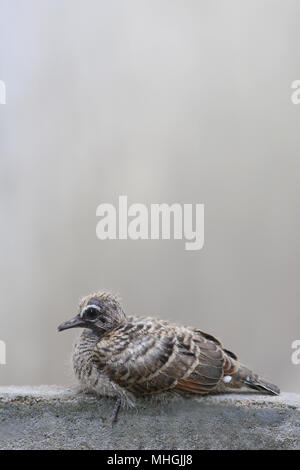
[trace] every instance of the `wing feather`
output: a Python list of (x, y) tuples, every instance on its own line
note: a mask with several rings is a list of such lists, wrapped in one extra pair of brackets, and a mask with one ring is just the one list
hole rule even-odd
[(181, 392), (204, 394), (208, 393), (215, 388), (224, 375), (235, 369), (235, 358), (223, 350), (220, 342), (210, 335), (198, 330), (152, 319), (132, 319), (129, 323), (114, 330), (99, 341), (95, 348), (95, 365), (114, 382), (137, 395), (157, 393), (171, 389)]

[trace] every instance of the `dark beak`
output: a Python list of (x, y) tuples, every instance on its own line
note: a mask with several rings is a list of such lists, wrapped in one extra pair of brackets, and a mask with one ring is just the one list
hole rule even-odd
[(61, 323), (57, 328), (59, 332), (68, 329), (78, 327), (83, 327), (85, 326), (84, 322), (80, 316), (79, 313), (78, 315), (71, 319), (71, 320)]

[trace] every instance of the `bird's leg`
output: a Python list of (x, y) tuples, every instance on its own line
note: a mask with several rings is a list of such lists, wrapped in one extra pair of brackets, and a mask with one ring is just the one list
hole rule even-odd
[(113, 409), (109, 422), (112, 426), (117, 417), (120, 407), (121, 403), (121, 399), (119, 398), (117, 398), (113, 408)]

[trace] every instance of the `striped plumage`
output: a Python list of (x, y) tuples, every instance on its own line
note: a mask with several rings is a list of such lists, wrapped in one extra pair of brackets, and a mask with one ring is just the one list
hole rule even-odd
[(239, 362), (237, 356), (224, 348), (216, 338), (197, 329), (149, 317), (142, 318), (126, 316), (118, 300), (110, 294), (102, 293), (88, 296), (81, 302), (79, 315), (69, 322), (60, 325), (60, 330), (77, 326), (85, 327), (76, 344), (73, 355), (73, 363), (76, 376), (82, 384), (100, 394), (119, 397), (124, 401), (132, 403), (135, 396), (156, 394), (172, 390), (181, 393), (193, 393), (202, 395), (214, 392), (223, 392), (229, 389), (239, 389), (244, 386), (272, 394), (279, 394), (279, 389), (274, 385), (270, 384), (253, 373)]

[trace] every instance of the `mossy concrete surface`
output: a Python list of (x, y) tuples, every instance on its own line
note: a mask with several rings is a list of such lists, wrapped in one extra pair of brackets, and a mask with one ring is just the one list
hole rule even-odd
[(113, 405), (113, 400), (96, 396), (57, 386), (43, 386), (39, 387), (0, 387), (0, 449), (105, 449), (109, 450), (156, 449), (162, 450), (223, 449), (300, 449), (300, 395), (283, 393), (278, 398), (254, 394), (238, 394), (214, 395), (205, 397), (175, 398), (168, 402), (155, 404), (151, 401), (139, 400), (136, 409), (121, 409), (116, 423), (111, 427), (108, 421)]

